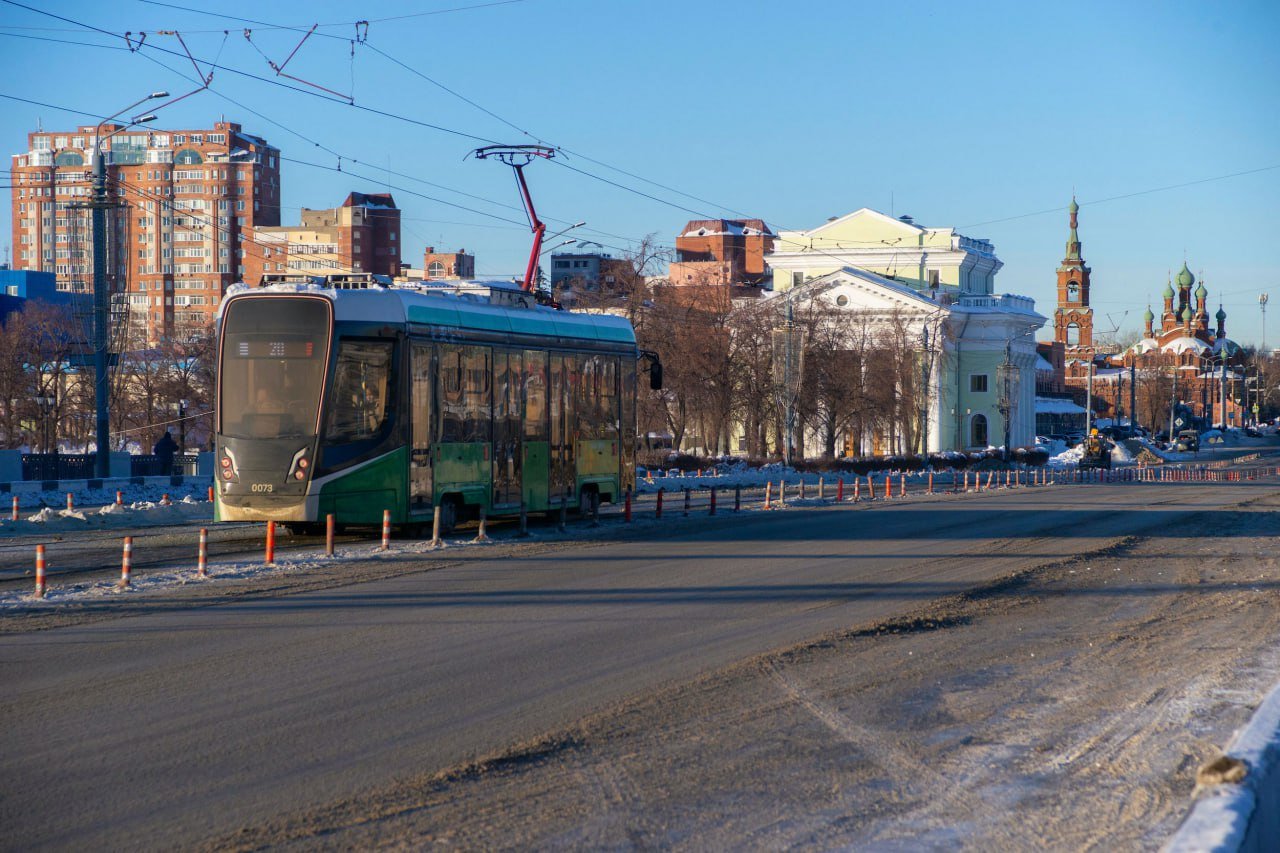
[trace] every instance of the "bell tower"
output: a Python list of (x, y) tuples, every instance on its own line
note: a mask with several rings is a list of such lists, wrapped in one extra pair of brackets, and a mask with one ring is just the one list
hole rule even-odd
[(1081, 254), (1081, 243), (1077, 232), (1079, 207), (1074, 197), (1069, 207), (1069, 234), (1066, 246), (1066, 255), (1057, 270), (1058, 304), (1054, 317), (1055, 340), (1065, 345), (1067, 358), (1091, 358), (1096, 351), (1093, 340), (1093, 312), (1090, 306), (1090, 268), (1086, 266)]

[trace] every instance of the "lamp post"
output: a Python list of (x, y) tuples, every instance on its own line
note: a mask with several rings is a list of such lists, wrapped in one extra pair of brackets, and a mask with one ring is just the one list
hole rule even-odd
[(96, 410), (96, 452), (95, 473), (100, 479), (109, 476), (109, 428), (108, 327), (109, 295), (106, 276), (107, 258), (106, 210), (116, 204), (109, 198), (103, 144), (107, 139), (133, 125), (154, 120), (156, 115), (145, 115), (133, 120), (104, 137), (101, 132), (104, 125), (147, 100), (168, 97), (168, 92), (158, 91), (149, 94), (100, 122), (95, 129), (91, 201), (87, 204), (91, 208), (92, 222), (93, 294), (94, 300), (94, 355)]
[(1011, 457), (1010, 451), (1011, 435), (1011, 418), (1016, 407), (1015, 402), (1019, 377), (1018, 372), (1011, 358), (1012, 337), (1006, 342), (1004, 362), (997, 367), (997, 381), (1000, 389), (997, 404), (998, 410), (1001, 414), (1004, 424), (1003, 460), (1007, 463)]
[(50, 417), (56, 406), (56, 397), (52, 396), (41, 395), (34, 398), (41, 415), (41, 445), (44, 453), (50, 453)]
[(783, 409), (785, 438), (784, 449), (784, 464), (790, 466), (792, 462), (796, 414), (795, 409), (803, 374), (804, 344), (805, 335), (795, 322), (792, 296), (793, 292), (789, 290), (785, 297), (785, 310), (783, 328), (773, 330), (772, 339), (774, 379), (777, 390), (779, 406)]

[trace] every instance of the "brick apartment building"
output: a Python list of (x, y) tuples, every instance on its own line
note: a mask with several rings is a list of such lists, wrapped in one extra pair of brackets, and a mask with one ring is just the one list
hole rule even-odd
[[(226, 288), (244, 275), (247, 256), (254, 251), (242, 235), (255, 226), (280, 223), (280, 152), (261, 138), (244, 133), (239, 123), (219, 121), (211, 129), (158, 131), (103, 125), (109, 191), (121, 204), (107, 213), (107, 275), (117, 319), (126, 317), (152, 341), (210, 322)], [(27, 152), (12, 156), (13, 268), (55, 272), (59, 290), (88, 293), (93, 288), (91, 212), (82, 206), (89, 200), (96, 126), (81, 126), (72, 131), (30, 132)]]
[(475, 279), (475, 256), (467, 253), (464, 249), (460, 249), (456, 252), (436, 252), (434, 246), (427, 246), (424, 252), (422, 269), (425, 278), (433, 280), (448, 279)]
[(677, 258), (669, 267), (668, 279), (674, 286), (721, 286), (760, 287), (767, 279), (765, 256), (773, 250), (775, 235), (761, 219), (734, 220), (712, 219), (689, 221), (676, 240)]
[(400, 213), (391, 194), (351, 192), (339, 207), (327, 209), (302, 209), (299, 226), (255, 226), (247, 239), (252, 241), (251, 250), (245, 253), (244, 281), (258, 283), (264, 274), (315, 274), (370, 273), (394, 277), (400, 274)]

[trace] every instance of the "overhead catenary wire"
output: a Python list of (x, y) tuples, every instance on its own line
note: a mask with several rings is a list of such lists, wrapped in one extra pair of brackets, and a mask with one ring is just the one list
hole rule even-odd
[[(1280, 164), (1239, 172), (1143, 190), (1088, 202), (1088, 204), (1099, 204), (1156, 192), (1166, 191), (1192, 185), (1227, 179), (1279, 168)], [(593, 179), (645, 198), (695, 215), (701, 218), (719, 218), (670, 201), (582, 169), (569, 166), (561, 161), (556, 161), (560, 165)], [(450, 128), (446, 128), (418, 121), (409, 117), (371, 108), (361, 107), (372, 112), (388, 117), (411, 122), (469, 138), (489, 142), (493, 141)], [(426, 79), (506, 124), (535, 138), (534, 134), (528, 132), (506, 119), (419, 72), (414, 72)], [(0, 0), (2, 2), (71, 23), (93, 31), (112, 36), (117, 35), (108, 31), (37, 9), (12, 0)], [(691, 198), (698, 198), (673, 187), (668, 187), (638, 175), (618, 169), (608, 164), (581, 154), (574, 154), (585, 159), (634, 178)], [(289, 90), (314, 95), (317, 94), (283, 84), (278, 81), (212, 63), (202, 60), (214, 67), (257, 80), (275, 85), (280, 85)], [(1059, 212), (1061, 207), (1055, 207), (1009, 217), (956, 227), (963, 228), (978, 227), (982, 225)], [(775, 235), (775, 240), (781, 242), (799, 246), (817, 254), (826, 255), (839, 260), (838, 256), (814, 248), (811, 244), (785, 239)], [(168, 51), (153, 44), (139, 46), (140, 51), (143, 47), (159, 50), (176, 56), (181, 55), (174, 51)], [(402, 66), (405, 64), (378, 49), (380, 54)], [(562, 146), (561, 150), (567, 153), (576, 153)], [(738, 212), (727, 206), (722, 209)], [(264, 22), (260, 22), (265, 26), (275, 26)], [(345, 103), (338, 99), (336, 103)], [(335, 100), (329, 97), (325, 100)]]

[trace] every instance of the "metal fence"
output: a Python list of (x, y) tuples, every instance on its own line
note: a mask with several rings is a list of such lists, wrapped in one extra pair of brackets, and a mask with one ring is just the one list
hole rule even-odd
[[(95, 478), (96, 453), (82, 454), (47, 453), (43, 454), (23, 454), (21, 458), (23, 481), (48, 481), (90, 479)], [(165, 470), (159, 457), (153, 454), (130, 456), (130, 477), (183, 475), (195, 477), (198, 473), (198, 453), (174, 455), (170, 470)]]

